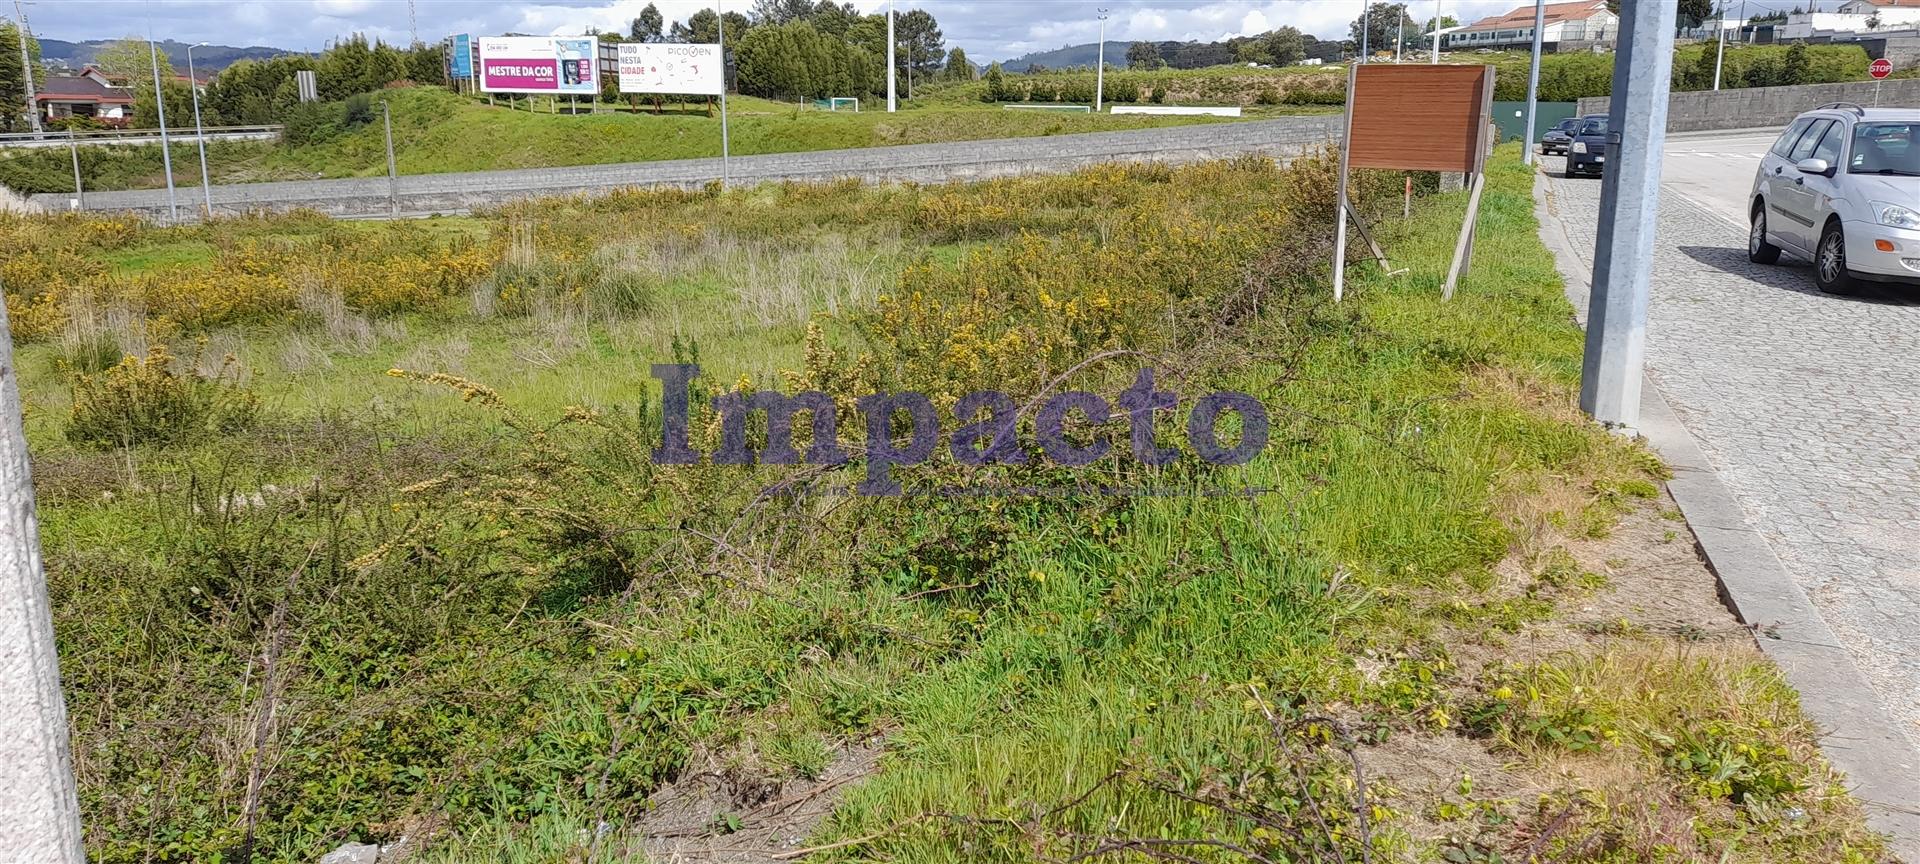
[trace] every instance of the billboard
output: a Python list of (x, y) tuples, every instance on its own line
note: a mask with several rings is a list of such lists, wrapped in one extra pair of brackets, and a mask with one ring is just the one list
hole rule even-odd
[(598, 93), (596, 65), (596, 37), (484, 37), (479, 39), (479, 78), (481, 92), (573, 94)]
[(468, 79), (473, 77), (471, 57), (472, 50), (470, 34), (457, 34), (453, 38), (450, 76), (455, 79)]
[(722, 95), (723, 79), (720, 45), (714, 44), (639, 43), (620, 43), (618, 59), (620, 92), (704, 95)]

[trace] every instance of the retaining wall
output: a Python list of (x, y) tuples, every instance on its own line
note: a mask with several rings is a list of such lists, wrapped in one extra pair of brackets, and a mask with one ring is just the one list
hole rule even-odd
[[(1874, 81), (1672, 93), (1669, 100), (1667, 132), (1680, 132), (1784, 126), (1799, 114), (1823, 104), (1839, 101), (1855, 102), (1863, 106), (1920, 108), (1920, 79), (1903, 79), (1878, 82)], [(1609, 113), (1609, 97), (1587, 97), (1578, 101), (1578, 114)]]

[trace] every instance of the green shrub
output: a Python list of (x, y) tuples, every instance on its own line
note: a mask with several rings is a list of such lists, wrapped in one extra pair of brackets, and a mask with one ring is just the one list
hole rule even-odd
[(166, 445), (210, 435), (242, 431), (255, 423), (260, 409), (256, 395), (235, 380), (236, 362), (230, 355), (223, 362), (219, 372), (212, 376), (174, 372), (174, 358), (163, 345), (155, 345), (146, 358), (127, 357), (98, 375), (78, 375), (72, 381), (73, 400), (67, 438), (76, 444), (101, 449), (147, 444)]

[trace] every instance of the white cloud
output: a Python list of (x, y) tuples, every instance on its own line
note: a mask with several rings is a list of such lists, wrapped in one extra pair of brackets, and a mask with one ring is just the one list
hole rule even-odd
[(314, 0), (313, 7), (317, 14), (332, 17), (347, 17), (357, 15), (365, 12), (373, 6), (372, 0)]

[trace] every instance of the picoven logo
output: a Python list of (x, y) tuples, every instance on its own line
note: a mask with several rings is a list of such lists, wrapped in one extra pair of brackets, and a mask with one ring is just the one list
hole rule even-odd
[[(1114, 405), (1093, 392), (1063, 391), (1023, 406), (1004, 392), (985, 390), (963, 395), (953, 406), (951, 431), (943, 432), (942, 418), (929, 396), (911, 391), (868, 394), (855, 402), (866, 431), (864, 450), (852, 453), (840, 441), (834, 398), (817, 390), (788, 394), (765, 391), (728, 392), (713, 398), (712, 407), (720, 417), (720, 445), (709, 455), (691, 445), (689, 385), (701, 374), (696, 364), (655, 364), (650, 371), (664, 385), (660, 446), (650, 454), (654, 463), (674, 465), (696, 465), (707, 455), (720, 465), (788, 464), (839, 465), (864, 456), (866, 473), (853, 491), (863, 495), (899, 495), (903, 491), (891, 468), (925, 463), (943, 443), (957, 462), (973, 466), (1026, 463), (1029, 457), (1017, 438), (1020, 418), (1031, 408), (1034, 437), (1045, 460), (1068, 467), (1089, 465), (1112, 452), (1111, 428), (1119, 418), (1127, 422), (1127, 442), (1134, 459), (1148, 465), (1167, 465), (1180, 453), (1155, 439), (1155, 415), (1178, 408), (1178, 393), (1157, 388), (1153, 368), (1142, 368)], [(1188, 447), (1203, 460), (1218, 465), (1241, 465), (1255, 458), (1268, 443), (1269, 421), (1265, 406), (1251, 395), (1216, 391), (1196, 399), (1185, 423)], [(749, 418), (758, 411), (765, 415), (765, 447), (756, 451), (748, 443)], [(808, 413), (812, 440), (804, 454), (795, 448), (793, 430), (798, 414)], [(1216, 435), (1222, 417), (1230, 413), (1239, 419), (1238, 441), (1228, 446)], [(1090, 441), (1073, 442), (1066, 433), (1069, 413), (1097, 432)]]

